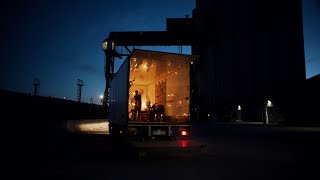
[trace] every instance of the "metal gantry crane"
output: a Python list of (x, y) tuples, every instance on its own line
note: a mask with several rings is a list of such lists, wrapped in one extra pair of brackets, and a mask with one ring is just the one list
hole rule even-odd
[[(170, 23), (174, 25), (167, 26), (167, 31), (141, 31), (119, 32), (110, 32), (109, 37), (103, 40), (102, 44), (105, 55), (105, 72), (106, 86), (104, 94), (103, 104), (108, 112), (109, 108), (108, 101), (109, 103), (109, 96), (110, 84), (115, 74), (114, 69), (115, 58), (120, 58), (120, 59), (124, 56), (128, 56), (133, 52), (127, 47), (132, 46), (181, 46), (194, 45), (198, 39), (195, 34), (192, 27), (192, 18), (168, 18), (167, 22), (171, 20), (175, 22), (182, 22), (178, 23), (180, 28), (174, 28), (175, 23)], [(124, 53), (120, 53), (116, 51), (117, 47), (123, 47), (127, 51)], [(185, 26), (181, 29), (183, 23)]]

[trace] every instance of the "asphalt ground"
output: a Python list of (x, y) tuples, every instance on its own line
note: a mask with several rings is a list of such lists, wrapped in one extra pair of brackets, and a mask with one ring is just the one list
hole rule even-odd
[(161, 151), (149, 149), (147, 156), (139, 157), (139, 150), (126, 140), (113, 138), (106, 134), (95, 134), (76, 132), (65, 132), (47, 133), (43, 131), (21, 134), (15, 132), (14, 136), (7, 133), (7, 142), (5, 143), (2, 161), (3, 172), (2, 176), (6, 179), (104, 179), (134, 179), (162, 179), (221, 179), (225, 180), (232, 179), (320, 179), (318, 165), (320, 158), (320, 149), (318, 145), (320, 141), (320, 129), (316, 127), (306, 127), (278, 126), (258, 124), (219, 124), (204, 122), (192, 123), (191, 139), (198, 142), (207, 147), (206, 153), (178, 148)]

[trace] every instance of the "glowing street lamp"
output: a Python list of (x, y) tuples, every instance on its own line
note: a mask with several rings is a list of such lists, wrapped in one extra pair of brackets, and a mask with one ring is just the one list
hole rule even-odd
[(101, 104), (103, 104), (103, 100), (104, 96), (102, 95), (100, 95), (100, 100)]
[(265, 107), (266, 121), (265, 123), (267, 124), (271, 123), (269, 121), (269, 115), (268, 108), (273, 107), (273, 105), (271, 101), (269, 100), (267, 100), (266, 107)]

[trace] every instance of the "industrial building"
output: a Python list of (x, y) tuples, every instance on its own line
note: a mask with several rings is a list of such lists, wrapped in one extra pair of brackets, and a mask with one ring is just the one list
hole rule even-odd
[(288, 119), (292, 119), (298, 116), (292, 112), (298, 112), (299, 100), (299, 96), (303, 95), (301, 88), (306, 80), (305, 72), (304, 47), (302, 17), (302, 5), (300, 0), (286, 0), (282, 1), (268, 0), (255, 1), (249, 0), (239, 1), (235, 0), (221, 1), (204, 1), (198, 0), (195, 7), (193, 14), (194, 23), (196, 32), (201, 34), (199, 43), (193, 46), (193, 54), (199, 54), (201, 59), (195, 66), (195, 79), (197, 95), (199, 97), (200, 111), (211, 113), (213, 106), (220, 112), (227, 108), (235, 109), (240, 105), (243, 119), (251, 121), (262, 120), (266, 117), (265, 110), (268, 100), (272, 102), (277, 110), (278, 115), (283, 116)]

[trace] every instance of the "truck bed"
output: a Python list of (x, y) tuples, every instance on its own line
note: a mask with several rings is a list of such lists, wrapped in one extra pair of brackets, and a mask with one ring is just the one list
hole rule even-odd
[(184, 129), (189, 130), (190, 126), (188, 121), (177, 121), (172, 122), (168, 121), (169, 122), (163, 121), (164, 122), (154, 121), (129, 121), (128, 124), (128, 128), (129, 132), (132, 132), (129, 134), (136, 134), (137, 130), (139, 130), (139, 132), (143, 132), (149, 137), (156, 136), (169, 137), (173, 135), (177, 135), (181, 129), (181, 128)]

